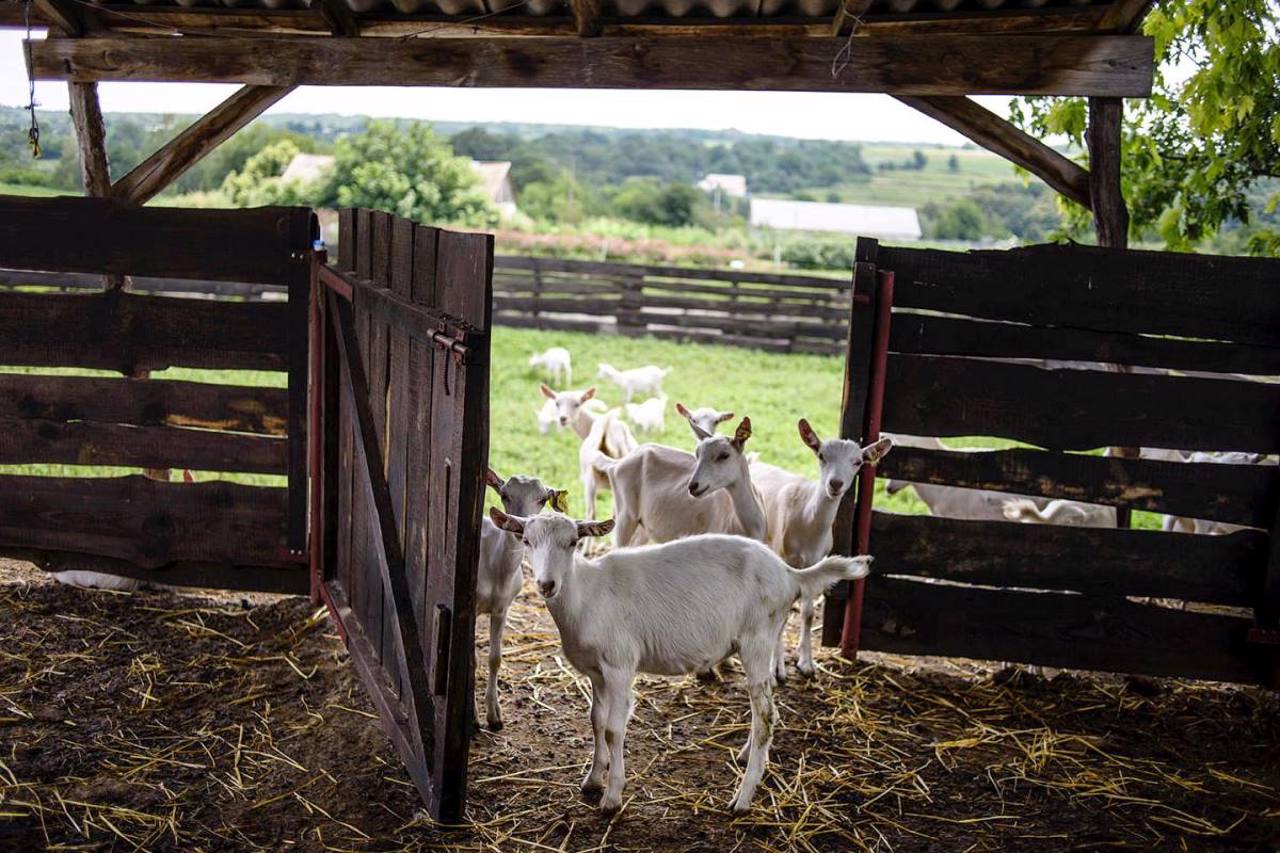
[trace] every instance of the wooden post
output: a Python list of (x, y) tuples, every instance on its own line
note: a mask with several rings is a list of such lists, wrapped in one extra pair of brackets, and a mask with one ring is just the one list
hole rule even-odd
[[(1129, 216), (1123, 195), (1121, 181), (1121, 136), (1123, 117), (1123, 101), (1119, 98), (1090, 98), (1087, 143), (1090, 156), (1089, 187), (1097, 241), (1100, 246), (1122, 249), (1127, 248)], [(1117, 528), (1130, 528), (1132, 520), (1131, 510), (1126, 507), (1117, 507)], [(1141, 449), (1130, 447), (1113, 447), (1110, 452), (1118, 458), (1139, 458)], [(1116, 372), (1129, 372), (1125, 366), (1111, 365)]]

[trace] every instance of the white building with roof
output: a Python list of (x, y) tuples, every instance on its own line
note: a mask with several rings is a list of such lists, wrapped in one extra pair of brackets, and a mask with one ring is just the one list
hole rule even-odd
[(298, 181), (305, 184), (310, 183), (320, 178), (326, 171), (332, 167), (335, 158), (331, 155), (303, 153), (298, 153), (291, 159), (281, 177), (281, 182)]
[(778, 199), (752, 198), (750, 213), (750, 224), (755, 227), (816, 232), (831, 232), (853, 234), (890, 240), (917, 241), (923, 235), (916, 209), (909, 207), (813, 202)]
[(510, 174), (512, 163), (508, 161), (481, 161), (471, 160), (470, 167), (480, 178), (486, 194), (504, 217), (511, 217), (517, 212), (516, 197)]
[(709, 193), (718, 190), (726, 196), (737, 198), (746, 197), (748, 190), (746, 176), (733, 174), (707, 173), (697, 185), (699, 189)]

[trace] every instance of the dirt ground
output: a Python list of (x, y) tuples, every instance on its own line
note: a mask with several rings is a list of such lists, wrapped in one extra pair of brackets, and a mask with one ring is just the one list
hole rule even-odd
[(628, 781), (624, 812), (609, 821), (579, 799), (577, 788), (590, 753), (585, 687), (558, 657), (558, 638), (544, 610), (526, 593), (510, 628), (501, 694), (508, 727), (473, 741), (467, 827), (434, 827), (423, 812), (325, 615), (303, 599), (205, 595), (88, 593), (57, 586), (26, 565), (0, 562), (0, 614), (7, 639), (0, 647), (0, 850), (671, 850), (1055, 851), (1064, 849), (1275, 850), (1280, 846), (1280, 704), (1267, 692), (1166, 681), (1130, 684), (1121, 679), (1063, 674), (1050, 678), (996, 676), (978, 666), (875, 657), (854, 665), (824, 654), (817, 679), (783, 687), (773, 762), (751, 815), (734, 819), (724, 809), (740, 773), (733, 756), (746, 731), (747, 702), (735, 674), (710, 687), (687, 680), (644, 679), (627, 743)]

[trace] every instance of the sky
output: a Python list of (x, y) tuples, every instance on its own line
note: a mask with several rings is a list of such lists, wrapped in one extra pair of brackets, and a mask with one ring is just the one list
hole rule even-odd
[[(473, 88), (301, 87), (273, 107), (268, 113), (330, 113), (467, 122), (495, 121), (552, 124), (581, 124), (628, 128), (697, 128), (835, 140), (962, 144), (965, 138), (886, 95), (816, 93), (477, 89)], [(103, 112), (205, 113), (237, 89), (234, 85), (211, 84), (104, 83), (99, 86)], [(0, 105), (14, 106), (27, 104), (27, 78), (19, 30), (0, 30)], [(35, 95), (40, 109), (67, 110), (67, 85), (56, 82), (38, 82)], [(1008, 97), (985, 97), (975, 99), (1004, 116)]]

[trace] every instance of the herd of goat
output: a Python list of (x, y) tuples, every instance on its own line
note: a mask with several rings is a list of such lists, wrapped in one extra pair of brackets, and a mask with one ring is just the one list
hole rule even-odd
[[(798, 438), (814, 453), (818, 478), (810, 479), (762, 461), (746, 447), (752, 433), (750, 418), (742, 417), (729, 435), (718, 432), (735, 418), (734, 412), (674, 405), (693, 433), (694, 451), (636, 441), (636, 432), (664, 431), (667, 401), (661, 385), (671, 369), (651, 365), (627, 370), (600, 363), (598, 378), (615, 384), (625, 403), (612, 409), (599, 400), (595, 386), (573, 391), (571, 355), (556, 346), (529, 359), (556, 387), (539, 385), (544, 401), (537, 415), (540, 432), (569, 428), (579, 439), (579, 468), (585, 503), (584, 520), (569, 518), (566, 492), (527, 474), (503, 478), (490, 468), (485, 480), (502, 502), (482, 520), (475, 613), (489, 616), (488, 681), (484, 697), (488, 728), (502, 729), (498, 679), (507, 614), (522, 588), (526, 561), (559, 632), (565, 658), (590, 681), (594, 753), (582, 792), (599, 796), (602, 811), (615, 812), (622, 805), (625, 730), (635, 703), (631, 686), (637, 673), (717, 679), (719, 662), (737, 654), (745, 676), (751, 711), (750, 732), (738, 758), (747, 766), (730, 806), (735, 813), (748, 809), (767, 762), (777, 718), (772, 688), (786, 679), (785, 628), (792, 607), (799, 602), (801, 619), (796, 668), (805, 677), (815, 673), (811, 637), (816, 601), (832, 583), (866, 577), (872, 557), (832, 556), (834, 516), (864, 464), (876, 464), (896, 445), (946, 450), (938, 439), (893, 435), (863, 446), (853, 440), (820, 438), (803, 417), (797, 422)], [(934, 515), (951, 518), (1114, 528), (1117, 518), (1115, 507), (890, 479), (885, 485), (890, 495), (910, 485)], [(1256, 464), (1264, 458), (1250, 454), (1208, 454), (1142, 449), (1143, 457), (1171, 461)], [(58, 572), (62, 583), (122, 590), (136, 589), (139, 581), (91, 572)], [(1206, 534), (1231, 533), (1237, 526), (1166, 516), (1164, 530)], [(597, 494), (603, 489), (613, 492), (614, 518), (596, 521)], [(597, 558), (587, 557), (586, 540), (613, 534), (613, 547)]]

